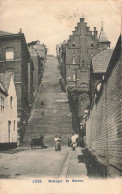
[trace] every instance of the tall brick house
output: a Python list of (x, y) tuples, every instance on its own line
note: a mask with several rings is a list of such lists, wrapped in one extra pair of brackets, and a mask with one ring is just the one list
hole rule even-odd
[[(86, 21), (85, 23), (84, 18), (80, 18), (80, 21), (75, 28), (75, 29), (72, 33), (72, 35), (70, 35), (68, 40), (63, 42), (60, 48), (61, 49), (60, 54), (60, 65), (64, 67), (62, 68), (67, 68), (63, 75), (64, 83), (69, 86), (69, 85), (73, 86), (77, 85), (78, 86), (82, 86), (85, 82), (89, 90), (90, 64), (91, 58), (105, 49), (109, 48), (110, 46), (110, 40), (109, 42), (105, 33), (102, 25), (101, 29), (100, 34), (98, 39), (98, 33), (96, 29), (96, 27), (94, 27), (94, 32), (90, 31), (90, 27), (88, 27)], [(60, 49), (57, 46), (58, 50)]]
[[(17, 107), (18, 127), (18, 131), (21, 137), (23, 136), (27, 121), (28, 121), (29, 106), (28, 91), (28, 86), (29, 88), (28, 81), (28, 65), (30, 62), (30, 55), (27, 44), (25, 38), (24, 34), (20, 31), (20, 33), (16, 34), (0, 31), (0, 73), (13, 72), (14, 76), (14, 81), (16, 90), (17, 98)], [(31, 72), (31, 78), (33, 75), (31, 70)], [(32, 66), (32, 65), (30, 67), (34, 68)]]
[(62, 78), (61, 84), (63, 85), (64, 90), (69, 92), (68, 93), (69, 99), (72, 112), (72, 117), (74, 128), (79, 134), (80, 132), (80, 124), (83, 120), (84, 115), (84, 111), (87, 110), (90, 104), (90, 69), (91, 59), (96, 55), (104, 50), (108, 49), (110, 46), (110, 41), (108, 41), (107, 37), (104, 31), (103, 25), (102, 25), (99, 37), (98, 39), (98, 32), (95, 26), (93, 31), (91, 31), (84, 18), (80, 18), (80, 22), (77, 25), (67, 41), (64, 41), (60, 47), (56, 46), (57, 50), (59, 63), (59, 66)]

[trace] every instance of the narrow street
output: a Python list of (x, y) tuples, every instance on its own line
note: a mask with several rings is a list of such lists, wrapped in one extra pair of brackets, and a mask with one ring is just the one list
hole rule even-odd
[[(16, 152), (12, 151), (9, 151), (1, 153), (0, 164), (0, 178), (26, 178), (33, 177), (40, 178), (44, 177), (61, 178), (77, 178), (82, 179), (83, 176), (87, 178), (92, 174), (88, 173), (90, 166), (86, 160), (83, 155), (82, 148), (78, 147), (74, 153), (67, 144), (67, 140), (73, 132), (72, 125), (71, 115), (66, 94), (62, 92), (60, 88), (59, 81), (60, 76), (57, 67), (58, 63), (56, 57), (47, 57), (47, 60), (44, 73), (43, 80), (40, 86), (33, 111), (32, 112), (25, 135), (24, 142), (21, 148), (17, 148)], [(44, 135), (44, 143), (46, 147), (43, 149), (31, 149), (30, 144), (32, 136), (37, 136), (42, 135), (40, 134)], [(61, 135), (62, 139), (62, 150), (59, 152), (54, 151), (54, 138), (56, 134)], [(43, 106), (40, 104), (43, 100)]]

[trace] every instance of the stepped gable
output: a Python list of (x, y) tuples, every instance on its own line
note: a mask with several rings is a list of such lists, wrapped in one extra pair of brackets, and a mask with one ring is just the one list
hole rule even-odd
[(105, 50), (93, 57), (92, 62), (92, 66), (94, 74), (95, 73), (105, 73), (107, 69), (108, 65), (112, 55), (113, 51), (112, 49), (108, 49), (106, 50)]
[(6, 93), (8, 93), (8, 91), (10, 83), (11, 77), (13, 74), (10, 72), (6, 73), (0, 73), (0, 82)]
[(13, 33), (2, 31), (0, 31), (0, 36), (14, 35), (13, 34)]

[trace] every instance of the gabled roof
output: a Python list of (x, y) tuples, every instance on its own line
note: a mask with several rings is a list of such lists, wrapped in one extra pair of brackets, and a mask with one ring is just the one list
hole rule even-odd
[(96, 73), (105, 73), (107, 69), (108, 65), (112, 55), (113, 51), (112, 49), (109, 49), (105, 50), (100, 53), (96, 55), (92, 58), (92, 64), (93, 72)]
[(5, 93), (5, 91), (0, 81), (0, 89), (4, 91)]
[(8, 93), (8, 91), (9, 87), (12, 74), (11, 72), (6, 72), (8, 73), (0, 73), (0, 82), (5, 92)]
[(113, 70), (113, 69), (118, 63), (118, 61), (121, 66), (121, 62), (122, 50), (122, 37), (120, 33), (120, 35), (117, 42), (115, 47), (111, 58), (106, 72), (105, 79), (108, 80), (109, 79), (109, 75), (111, 75), (111, 73)]
[(13, 33), (2, 31), (0, 31), (0, 36), (11, 35), (13, 35)]
[(34, 45), (38, 42), (37, 41), (33, 41), (29, 43), (28, 42), (28, 46)]
[(104, 30), (103, 26), (102, 25), (99, 37), (99, 40), (98, 41), (102, 43), (103, 42), (109, 42)]

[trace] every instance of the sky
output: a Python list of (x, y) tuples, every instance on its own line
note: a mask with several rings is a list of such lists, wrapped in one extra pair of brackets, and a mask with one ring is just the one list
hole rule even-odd
[(80, 17), (85, 17), (85, 21), (92, 31), (94, 26), (97, 27), (98, 33), (99, 35), (101, 27), (103, 20), (104, 29), (108, 38), (111, 43), (111, 47), (115, 47), (116, 43), (121, 31), (121, 10), (120, 12), (122, 1), (114, 1), (110, 0), (106, 1), (98, 0), (100, 1), (91, 0), (93, 1), (71, 0), (0, 0), (0, 30), (9, 32), (14, 33), (18, 33), (20, 28), (22, 28), (22, 32), (26, 35), (25, 36), (27, 43), (36, 40), (40, 40), (40, 42), (46, 44), (50, 54), (56, 54), (56, 45), (68, 39), (77, 24), (80, 20)]

